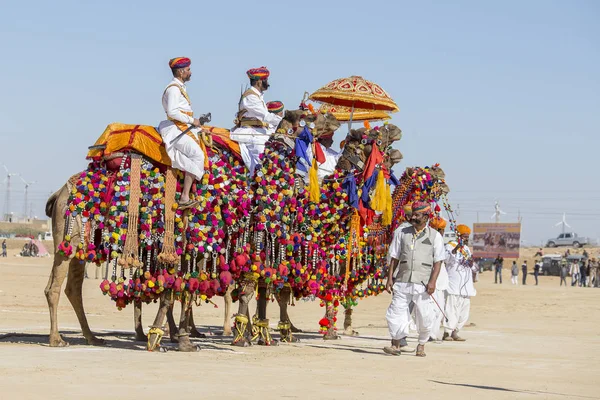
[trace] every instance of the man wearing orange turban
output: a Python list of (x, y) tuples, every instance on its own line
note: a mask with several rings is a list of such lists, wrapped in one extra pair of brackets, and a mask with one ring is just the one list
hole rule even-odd
[(430, 329), (434, 316), (433, 309), (434, 305), (429, 296), (435, 292), (435, 287), (441, 264), (445, 257), (443, 239), (438, 232), (427, 225), (431, 211), (430, 203), (415, 201), (412, 206), (411, 226), (398, 228), (394, 233), (394, 238), (390, 244), (388, 256), (391, 261), (387, 276), (386, 290), (392, 294), (392, 300), (386, 314), (386, 318), (392, 342), (391, 346), (383, 348), (385, 353), (393, 355), (401, 355), (401, 341), (409, 335), (410, 316), (409, 307), (414, 304), (416, 324), (419, 335), (419, 343), (415, 354), (420, 357), (425, 357), (425, 346), (430, 336)]
[[(179, 203), (179, 208), (184, 209), (192, 206), (196, 203), (190, 200), (189, 193), (194, 180), (200, 180), (204, 174), (205, 160), (205, 154), (199, 143), (198, 135), (201, 124), (199, 120), (193, 116), (193, 112), (185, 84), (191, 79), (192, 73), (190, 69), (191, 59), (183, 57), (178, 57), (168, 61), (172, 72), (173, 78), (164, 91), (162, 98), (162, 105), (168, 118), (160, 123), (158, 129), (163, 139), (166, 151), (170, 158), (173, 167), (185, 172), (184, 183)], [(197, 127), (188, 131), (187, 135), (178, 136), (190, 126)]]
[(231, 140), (238, 142), (243, 160), (252, 177), (255, 168), (260, 162), (260, 155), (264, 153), (265, 145), (274, 130), (272, 127), (276, 129), (283, 117), (283, 108), (276, 113), (270, 113), (263, 96), (264, 92), (270, 87), (268, 80), (270, 73), (266, 67), (261, 67), (248, 70), (247, 75), (250, 80), (251, 87), (243, 93), (238, 104), (239, 111), (234, 122), (235, 126), (230, 135)]
[(445, 260), (449, 281), (447, 292), (445, 311), (448, 320), (444, 321), (443, 325), (445, 330), (443, 340), (448, 341), (465, 341), (458, 334), (469, 318), (470, 306), (470, 298), (476, 295), (476, 291), (474, 287), (474, 276), (476, 272), (473, 266), (471, 252), (468, 246), (471, 231), (469, 227), (465, 225), (458, 225), (456, 230), (458, 235), (457, 241), (451, 241), (446, 246), (446, 260)]
[[(434, 307), (434, 313), (435, 317), (430, 328), (430, 341), (438, 341), (442, 339), (442, 333), (440, 330), (443, 314), (442, 310), (445, 308), (445, 303), (446, 291), (448, 287), (448, 273), (446, 269), (445, 262), (443, 261), (440, 267), (440, 272), (437, 279), (435, 292), (432, 296), (436, 301), (438, 305)], [(443, 239), (445, 229), (447, 225), (446, 219), (436, 216), (429, 221), (429, 226), (438, 231)]]

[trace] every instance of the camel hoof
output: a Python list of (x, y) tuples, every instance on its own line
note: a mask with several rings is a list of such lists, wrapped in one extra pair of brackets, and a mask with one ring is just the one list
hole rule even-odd
[(231, 343), (232, 346), (241, 347), (250, 347), (251, 345), (251, 343), (246, 340), (239, 340)]
[(190, 337), (195, 338), (201, 338), (203, 339), (207, 337), (206, 334), (204, 334), (200, 332), (197, 330), (192, 330), (190, 333)]
[(332, 334), (334, 335), (326, 335), (322, 338), (325, 340), (337, 340), (341, 338), (336, 334)]
[(92, 336), (92, 337), (88, 339), (86, 337), (87, 343), (88, 345), (97, 346), (104, 346), (106, 343), (107, 342), (103, 339), (99, 338), (95, 336)]
[(136, 333), (135, 337), (135, 341), (140, 342), (147, 342), (148, 336), (142, 333)]
[(61, 336), (60, 335), (57, 337), (51, 337), (49, 341), (49, 346), (52, 347), (68, 347), (69, 345), (69, 343), (63, 340)]
[(303, 333), (303, 330), (299, 329), (292, 325), (290, 329), (291, 329), (292, 333)]
[(201, 347), (190, 342), (187, 343), (183, 344), (184, 343), (180, 343), (178, 347), (178, 351), (183, 352), (199, 352)]
[(345, 336), (352, 336), (354, 337), (359, 336), (359, 332), (356, 331), (352, 329), (347, 329), (349, 330), (345, 330), (344, 333)]
[(230, 330), (224, 330), (222, 334), (222, 336), (232, 336), (233, 334), (234, 333)]
[(167, 353), (168, 351), (168, 349), (164, 347), (158, 347), (158, 352), (161, 353)]
[(179, 343), (179, 339), (175, 336), (171, 336), (170, 338), (170, 342), (173, 343)]

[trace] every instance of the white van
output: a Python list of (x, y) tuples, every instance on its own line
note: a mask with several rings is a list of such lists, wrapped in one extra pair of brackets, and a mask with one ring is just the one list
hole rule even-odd
[(446, 244), (450, 242), (451, 241), (457, 241), (456, 234), (454, 231), (446, 231), (445, 233), (444, 231), (444, 235), (443, 240), (444, 238), (444, 244)]

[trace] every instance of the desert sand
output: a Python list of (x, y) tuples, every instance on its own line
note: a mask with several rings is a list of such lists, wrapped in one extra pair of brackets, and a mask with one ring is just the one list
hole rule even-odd
[[(178, 353), (166, 337), (163, 346), (174, 351), (150, 353), (144, 350), (144, 343), (133, 342), (133, 310), (130, 306), (120, 312), (99, 290), (99, 280), (85, 279), (83, 290), (84, 300), (91, 328), (108, 342), (105, 347), (93, 347), (85, 344), (75, 315), (66, 297), (62, 294), (59, 310), (59, 328), (70, 345), (67, 349), (47, 347), (49, 320), (46, 300), (43, 292), (51, 266), (51, 258), (15, 258), (18, 243), (10, 246), (9, 257), (0, 259), (0, 399), (8, 399), (209, 398), (232, 398), (243, 396), (259, 399), (283, 398), (314, 399), (472, 399), (585, 399), (600, 398), (600, 366), (595, 356), (600, 353), (600, 289), (560, 286), (558, 277), (540, 277), (540, 286), (534, 286), (532, 275), (526, 287), (510, 285), (509, 270), (505, 268), (503, 285), (494, 285), (492, 272), (483, 272), (477, 285), (478, 295), (472, 301), (470, 325), (461, 332), (467, 341), (426, 345), (427, 357), (418, 358), (413, 355), (387, 356), (380, 350), (389, 342), (384, 314), (391, 298), (387, 294), (363, 300), (355, 311), (354, 326), (361, 335), (325, 343), (318, 333), (318, 321), (324, 312), (317, 302), (300, 302), (290, 309), (291, 319), (306, 332), (298, 335), (302, 342), (271, 347), (234, 348), (229, 345), (231, 338), (221, 336), (223, 317), (222, 298), (216, 298), (217, 309), (210, 304), (194, 309), (199, 330), (209, 334), (208, 339), (196, 339), (202, 350), (196, 353)], [(153, 304), (144, 308), (144, 325), (149, 326), (158, 307)], [(268, 310), (272, 327), (278, 323), (278, 310), (275, 303)], [(411, 335), (409, 344), (416, 346), (416, 335)]]

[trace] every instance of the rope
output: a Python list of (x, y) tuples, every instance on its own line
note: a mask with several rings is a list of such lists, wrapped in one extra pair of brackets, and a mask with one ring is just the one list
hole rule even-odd
[(138, 238), (139, 206), (140, 204), (141, 190), (140, 186), (141, 166), (142, 157), (137, 154), (131, 154), (130, 189), (130, 195), (128, 209), (128, 228), (123, 253), (125, 260), (124, 266), (129, 268), (142, 266), (138, 258), (139, 243)]
[(164, 214), (165, 230), (163, 242), (163, 246), (161, 252), (158, 256), (158, 261), (164, 264), (169, 264), (173, 265), (178, 262), (178, 258), (176, 252), (174, 244), (175, 237), (174, 232), (174, 212), (173, 207), (175, 203), (175, 197), (177, 185), (177, 179), (175, 169), (169, 168), (166, 173), (165, 194), (164, 200), (165, 204)]

